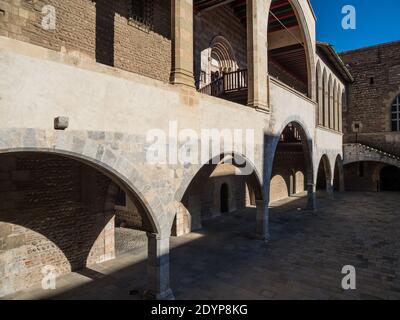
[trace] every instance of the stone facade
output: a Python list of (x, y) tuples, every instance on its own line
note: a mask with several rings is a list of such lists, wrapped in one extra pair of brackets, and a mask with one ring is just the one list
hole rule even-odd
[[(281, 81), (268, 76), (267, 26), (270, 1), (248, 0), (246, 43), (248, 78), (248, 102), (246, 106), (196, 92), (194, 85), (193, 69), (194, 63), (193, 44), (196, 38), (193, 33), (193, 0), (154, 1), (155, 29), (144, 28), (127, 19), (125, 1), (99, 1), (75, 0), (69, 2), (49, 1), (57, 9), (58, 29), (43, 31), (39, 25), (41, 2), (0, 1), (0, 9), (5, 12), (0, 18), (0, 160), (17, 157), (20, 152), (39, 153), (51, 157), (61, 157), (60, 168), (72, 161), (92, 168), (90, 176), (101, 180), (105, 177), (124, 190), (129, 198), (135, 199), (135, 205), (141, 215), (142, 229), (148, 232), (148, 277), (146, 298), (173, 298), (169, 284), (169, 238), (201, 227), (202, 212), (207, 213), (211, 198), (200, 191), (214, 185), (213, 199), (218, 199), (223, 184), (228, 184), (228, 208), (239, 208), (247, 202), (257, 207), (255, 236), (261, 240), (269, 240), (269, 200), (276, 149), (283, 131), (290, 124), (295, 123), (302, 131), (304, 166), (298, 165), (297, 160), (289, 161), (299, 181), (303, 179), (308, 191), (309, 210), (316, 210), (316, 184), (318, 168), (322, 155), (329, 159), (330, 172), (334, 171), (335, 161), (342, 158), (342, 134), (338, 131), (317, 126), (316, 73), (315, 18), (307, 0), (291, 1), (300, 22), (309, 63), (308, 95), (302, 94)], [(175, 121), (179, 130), (189, 129), (200, 137), (203, 129), (254, 131), (252, 146), (233, 144), (228, 151), (223, 144), (209, 151), (209, 159), (218, 161), (234, 156), (253, 172), (245, 178), (230, 174), (211, 176), (216, 166), (199, 163), (149, 162), (148, 152), (153, 144), (147, 137), (153, 128), (169, 133), (171, 121)], [(90, 263), (112, 255), (107, 249), (113, 245), (107, 237), (112, 235), (111, 226), (115, 212), (115, 203), (104, 198), (103, 183), (90, 183), (90, 179), (80, 179), (81, 184), (71, 184), (80, 175), (71, 172), (58, 177), (64, 183), (50, 181), (55, 193), (68, 179), (69, 189), (57, 198), (46, 198), (52, 205), (80, 215), (65, 222), (65, 228), (83, 228), (82, 233), (100, 240), (104, 247), (96, 245)], [(78, 206), (82, 189), (88, 192), (90, 216)], [(13, 198), (13, 183), (6, 172), (2, 191)], [(194, 151), (195, 145), (189, 145), (184, 138), (177, 140), (178, 150)], [(4, 237), (8, 239), (17, 229), (18, 221), (11, 220), (14, 226), (4, 226)], [(68, 128), (54, 128), (54, 118), (69, 118)], [(76, 267), (85, 267), (82, 252), (71, 252), (76, 259), (81, 258)], [(8, 208), (1, 209), (0, 216), (2, 222), (10, 218)], [(238, 36), (238, 57), (244, 60), (243, 45)], [(42, 179), (50, 179), (53, 170), (42, 170)], [(56, 233), (69, 235), (63, 226), (54, 227)], [(8, 249), (15, 245), (0, 239), (1, 247), (7, 242)], [(221, 209), (221, 203), (212, 201), (214, 208)], [(39, 162), (32, 165), (32, 171), (42, 166)], [(35, 208), (35, 194), (29, 208)], [(110, 210), (110, 219), (104, 219), (104, 215)], [(68, 272), (67, 261), (60, 262)], [(108, 33), (111, 20), (114, 32)], [(76, 238), (68, 242), (74, 248)], [(27, 225), (29, 235), (34, 226)], [(106, 211), (100, 209), (100, 204), (105, 204)], [(220, 8), (222, 14), (232, 14)], [(14, 202), (7, 198), (6, 206)], [(7, 267), (14, 262), (7, 259)], [(42, 225), (39, 219), (32, 223)], [(93, 222), (88, 230), (87, 221)], [(73, 24), (77, 16), (80, 23)], [(208, 29), (211, 40), (213, 30)], [(4, 250), (6, 256), (10, 250)]]
[(348, 67), (355, 79), (355, 81), (349, 87), (346, 106), (344, 109), (345, 128), (345, 134), (344, 139), (346, 143), (361, 143), (398, 156), (400, 155), (400, 132), (392, 132), (391, 121), (391, 107), (394, 100), (400, 93), (400, 42), (394, 42), (381, 45), (341, 53), (341, 57)]
[(0, 236), (0, 297), (24, 289), (41, 282), (43, 276), (42, 269), (47, 266), (54, 267), (58, 276), (115, 258), (114, 233), (114, 215), (112, 210), (107, 210), (107, 203), (113, 195), (109, 194), (111, 181), (91, 168), (76, 161), (68, 160), (62, 157), (32, 154), (19, 154), (17, 155), (5, 155), (0, 158), (0, 187), (1, 209)]
[[(341, 53), (343, 60), (348, 66), (355, 80), (349, 87), (343, 111), (344, 125), (345, 156), (344, 163), (346, 164), (345, 169), (346, 189), (353, 191), (385, 191), (386, 178), (381, 174), (389, 167), (399, 168), (400, 144), (400, 132), (392, 130), (392, 104), (400, 93), (400, 42), (394, 42)], [(394, 172), (393, 177), (397, 176)]]

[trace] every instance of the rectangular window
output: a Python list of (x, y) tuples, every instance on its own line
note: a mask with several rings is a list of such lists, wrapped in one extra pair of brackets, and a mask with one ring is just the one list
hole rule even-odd
[(129, 0), (130, 20), (139, 23), (148, 27), (151, 27), (152, 23), (153, 15), (153, 0)]
[(392, 122), (392, 131), (400, 131), (400, 129), (398, 127), (398, 122), (394, 120)]

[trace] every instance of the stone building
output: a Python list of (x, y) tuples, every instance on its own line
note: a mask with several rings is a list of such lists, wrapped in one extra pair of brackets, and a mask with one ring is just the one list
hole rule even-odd
[(347, 190), (382, 191), (391, 191), (400, 190), (400, 49), (400, 41), (379, 45), (341, 53), (341, 57), (354, 77), (354, 82), (350, 84), (343, 110), (344, 114), (344, 136), (346, 159), (345, 173)]
[[(46, 265), (55, 266), (59, 276), (115, 257), (114, 232), (115, 220), (148, 233), (148, 277), (146, 297), (164, 299), (173, 297), (169, 280), (169, 241), (171, 236), (178, 236), (202, 227), (202, 221), (249, 206), (254, 207), (254, 218), (257, 222), (256, 237), (261, 240), (269, 239), (269, 202), (303, 192), (307, 193), (309, 210), (317, 209), (317, 186), (332, 194), (334, 188), (343, 189), (342, 166), (342, 103), (347, 83), (352, 79), (347, 69), (330, 45), (316, 42), (316, 24), (314, 12), (308, 0), (236, 0), (232, 1), (190, 0), (120, 0), (116, 1), (100, 0), (0, 0), (0, 297), (39, 283), (42, 269)], [(171, 126), (179, 131), (178, 136), (167, 136), (169, 148), (175, 142), (184, 155), (197, 151), (204, 128), (231, 133), (236, 130), (254, 133), (252, 144), (245, 147), (238, 143), (228, 144), (222, 133), (216, 140), (216, 148), (210, 148), (205, 161), (173, 161), (174, 153), (168, 153), (168, 161), (150, 162), (147, 154), (155, 142), (148, 137), (152, 131), (171, 133)], [(198, 143), (187, 143), (188, 132), (199, 137)]]

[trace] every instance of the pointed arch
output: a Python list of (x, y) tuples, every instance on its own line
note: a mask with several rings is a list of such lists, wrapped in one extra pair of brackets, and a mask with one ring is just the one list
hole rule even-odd
[(322, 72), (321, 65), (320, 61), (318, 61), (316, 71), (316, 91), (317, 89), (316, 96), (318, 105), (317, 120), (317, 124), (319, 125), (323, 125), (323, 101), (324, 97), (323, 92), (323, 77)]
[(326, 68), (324, 66), (323, 73), (323, 81), (322, 79), (323, 85), (323, 126), (328, 127), (329, 124), (328, 119), (328, 104), (329, 99), (328, 92), (328, 76)]

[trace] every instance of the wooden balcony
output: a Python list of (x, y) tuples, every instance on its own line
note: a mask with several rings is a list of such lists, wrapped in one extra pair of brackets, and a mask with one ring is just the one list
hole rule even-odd
[(243, 104), (247, 105), (248, 87), (248, 73), (246, 68), (242, 70), (238, 70), (233, 72), (225, 73), (220, 77), (209, 84), (198, 90), (200, 91), (198, 92), (209, 95), (234, 102)]

